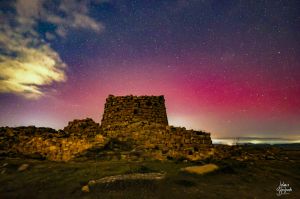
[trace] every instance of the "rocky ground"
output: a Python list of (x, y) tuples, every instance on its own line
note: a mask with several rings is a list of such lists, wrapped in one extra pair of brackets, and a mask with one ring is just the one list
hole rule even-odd
[[(115, 160), (111, 161), (99, 160), (96, 156), (66, 163), (32, 159), (21, 157), (15, 157), (0, 156), (0, 198), (140, 198), (238, 198), (278, 198), (276, 190), (280, 182), (288, 183), (292, 190), (288, 195), (283, 195), (279, 198), (300, 198), (300, 145), (283, 145), (279, 146), (259, 145), (233, 146), (215, 145), (215, 155), (211, 158), (204, 161), (190, 162), (184, 160), (152, 161), (135, 161)], [(212, 164), (217, 165), (218, 169), (212, 172), (201, 175), (186, 172), (184, 168), (201, 165)], [(106, 179), (116, 179), (111, 181)]]

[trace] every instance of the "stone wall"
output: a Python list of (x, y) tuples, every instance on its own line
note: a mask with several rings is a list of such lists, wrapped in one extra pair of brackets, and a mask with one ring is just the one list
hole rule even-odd
[(103, 117), (102, 116), (101, 126), (103, 130), (108, 129), (114, 126), (121, 126), (125, 127), (128, 125), (141, 121), (146, 121), (165, 125), (168, 125), (164, 96), (116, 96), (110, 95), (106, 100)]
[(2, 152), (11, 152), (21, 154), (28, 156), (36, 154), (49, 160), (60, 161), (67, 161), (76, 158), (86, 156), (95, 157), (108, 155), (113, 156), (117, 154), (124, 159), (132, 159), (133, 155), (139, 154), (143, 157), (157, 159), (183, 159), (196, 160), (203, 159), (212, 155), (212, 144), (210, 134), (202, 131), (186, 130), (185, 128), (169, 126), (166, 111), (164, 96), (132, 96), (116, 97), (111, 95), (107, 98), (101, 126), (89, 118), (82, 120), (73, 120), (62, 130), (57, 131), (50, 128), (38, 128), (33, 126), (12, 128), (6, 127), (0, 128), (0, 156)]
[(148, 154), (159, 159), (174, 158), (183, 158), (193, 160), (202, 159), (211, 155), (212, 144), (210, 134), (202, 131), (187, 130), (184, 128), (168, 126), (167, 113), (166, 115), (165, 101), (163, 96), (119, 96), (117, 97), (110, 95), (106, 101), (101, 127), (103, 135), (109, 138), (113, 138), (123, 142), (128, 142), (133, 145), (134, 150), (139, 150), (146, 154)]
[(202, 131), (187, 130), (184, 128), (179, 127), (167, 126), (161, 124), (153, 123), (145, 121), (141, 121), (126, 126), (126, 128), (118, 126), (111, 127), (105, 131), (105, 135), (110, 138), (118, 139), (119, 141), (126, 142), (130, 143), (133, 147), (135, 151), (140, 151), (141, 153), (148, 154), (148, 156), (163, 160), (163, 159), (172, 158), (176, 159), (180, 158), (192, 160), (196, 160), (203, 159), (211, 155), (212, 151), (212, 144), (210, 134)]
[(99, 124), (94, 122), (91, 118), (85, 118), (87, 119), (80, 120), (76, 119), (68, 123), (68, 126), (64, 127), (63, 131), (69, 136), (78, 136), (88, 138), (93, 137), (97, 135), (102, 133), (101, 129)]
[(32, 154), (38, 154), (45, 158), (49, 160), (58, 161), (69, 161), (77, 155), (94, 146), (95, 144), (104, 143), (104, 139), (102, 135), (97, 135), (94, 140), (89, 140), (85, 138), (80, 139), (76, 137), (58, 138), (55, 137), (46, 139), (42, 137), (34, 137), (28, 140), (24, 140), (18, 144), (12, 146), (13, 150), (19, 153), (30, 156)]
[(67, 161), (75, 157), (86, 150), (92, 147), (101, 145), (104, 146), (107, 140), (100, 134), (100, 126), (91, 119), (88, 118), (83, 120), (76, 120), (69, 122), (68, 126), (64, 128), (64, 130), (57, 131), (50, 128), (38, 128), (33, 126), (12, 128), (6, 127), (0, 128), (0, 151), (22, 154), (29, 157), (39, 157), (55, 161)]

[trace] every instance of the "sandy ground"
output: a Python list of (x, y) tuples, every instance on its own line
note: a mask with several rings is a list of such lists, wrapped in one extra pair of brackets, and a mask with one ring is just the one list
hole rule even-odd
[[(91, 160), (83, 162), (76, 162), (62, 163), (25, 159), (1, 157), (0, 162), (0, 198), (102, 198), (173, 198), (253, 198), (300, 198), (300, 146), (290, 147), (278, 148), (275, 159), (255, 160), (250, 160), (240, 161), (228, 158), (220, 160), (211, 159), (204, 162), (193, 163), (169, 161), (162, 162), (158, 161), (129, 162), (121, 161), (101, 161)], [(161, 180), (130, 180), (116, 181), (112, 183), (97, 184), (91, 187), (88, 193), (81, 191), (83, 186), (93, 179), (99, 179), (108, 176), (135, 173), (150, 173), (157, 172), (165, 173), (166, 177)], [(213, 163), (219, 166), (219, 170), (204, 175), (190, 174), (180, 170), (185, 167), (206, 164)], [(287, 183), (292, 190), (288, 195), (277, 196), (277, 188), (280, 182)], [(28, 168), (26, 168), (22, 171), (17, 171), (22, 164), (28, 164)], [(257, 154), (266, 152), (260, 147), (255, 149)]]

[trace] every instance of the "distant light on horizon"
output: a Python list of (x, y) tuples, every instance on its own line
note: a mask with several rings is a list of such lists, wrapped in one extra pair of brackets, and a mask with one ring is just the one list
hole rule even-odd
[(300, 139), (290, 139), (280, 138), (276, 139), (272, 138), (263, 138), (259, 139), (253, 138), (246, 138), (240, 137), (239, 139), (235, 138), (223, 138), (216, 139), (212, 138), (212, 142), (215, 144), (221, 144), (228, 145), (233, 146), (231, 145), (246, 144), (272, 144), (270, 145), (277, 144), (300, 144)]

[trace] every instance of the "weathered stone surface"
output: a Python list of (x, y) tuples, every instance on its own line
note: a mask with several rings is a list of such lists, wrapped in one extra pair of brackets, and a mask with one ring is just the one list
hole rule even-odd
[(210, 134), (202, 131), (186, 130), (185, 128), (169, 126), (166, 111), (164, 96), (126, 96), (116, 97), (111, 95), (107, 98), (101, 125), (89, 118), (81, 120), (73, 120), (62, 130), (57, 131), (50, 128), (38, 128), (33, 126), (12, 128), (8, 127), (0, 127), (0, 155), (6, 155), (13, 156), (16, 154), (22, 154), (26, 157), (38, 159), (45, 159), (57, 161), (67, 161), (76, 157), (89, 156), (93, 156), (98, 158), (97, 154), (107, 156), (111, 159), (136, 160), (153, 159), (165, 160), (170, 159), (199, 160), (211, 156), (213, 152)]
[(68, 123), (68, 127), (67, 125), (63, 130), (65, 133), (71, 136), (91, 137), (101, 133), (100, 125), (99, 124), (94, 122), (91, 118), (85, 118), (87, 119), (79, 120), (74, 120)]
[(151, 158), (163, 160), (168, 158), (196, 160), (203, 159), (213, 154), (210, 134), (202, 131), (186, 130), (186, 128), (169, 126), (168, 124), (166, 112), (165, 101), (163, 96), (114, 96), (110, 95), (107, 99), (101, 124), (101, 128), (105, 136), (112, 139), (117, 139), (123, 142), (130, 142), (133, 148), (142, 151), (147, 158)]
[(100, 126), (91, 119), (88, 118), (83, 120), (75, 120), (69, 123), (69, 125), (62, 130), (57, 131), (49, 128), (38, 128), (33, 126), (12, 128), (8, 127), (4, 127), (0, 128), (0, 151), (3, 150), (7, 154), (12, 153), (23, 154), (25, 157), (35, 159), (45, 159), (57, 161), (67, 161), (84, 151), (96, 145), (98, 146), (105, 145), (106, 140), (100, 133)]
[(201, 175), (212, 172), (220, 168), (217, 165), (213, 164), (205, 164), (207, 165), (197, 166), (193, 166), (182, 168), (181, 171), (188, 172), (188, 173), (192, 173)]
[(121, 175), (109, 176), (99, 179), (95, 180), (91, 180), (88, 182), (88, 186), (92, 186), (96, 184), (101, 184), (112, 183), (117, 181), (132, 180), (161, 180), (165, 178), (165, 173), (135, 173), (131, 174), (125, 174)]
[(102, 129), (110, 129), (114, 127), (126, 127), (131, 124), (138, 122), (143, 121), (164, 125), (164, 126), (168, 125), (164, 96), (116, 96), (110, 95), (106, 100), (104, 112), (101, 124)]
[(22, 172), (23, 171), (27, 170), (29, 166), (29, 164), (22, 164), (18, 169), (18, 171)]
[(86, 186), (83, 186), (81, 190), (83, 191), (81, 192), (87, 192), (85, 193), (90, 192), (89, 186), (88, 185), (84, 185)]
[(72, 137), (53, 139), (55, 138), (45, 139), (41, 138), (43, 137), (33, 137), (33, 138), (26, 142), (18, 145), (15, 145), (14, 148), (17, 151), (28, 156), (30, 156), (30, 154), (38, 153), (40, 154), (47, 159), (51, 160), (60, 161), (67, 161), (73, 158), (77, 154), (91, 147), (94, 144), (86, 139), (80, 139)]

